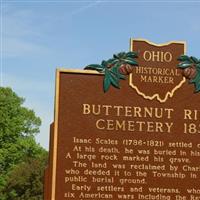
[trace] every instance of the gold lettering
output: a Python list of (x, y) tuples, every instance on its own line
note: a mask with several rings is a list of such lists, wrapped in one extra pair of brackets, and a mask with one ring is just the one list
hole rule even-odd
[(167, 132), (170, 133), (171, 131), (171, 129), (173, 125), (173, 123), (165, 123), (165, 124), (167, 128)]
[[(154, 117), (159, 119), (164, 117), (168, 119), (170, 119), (174, 110), (171, 108), (163, 108), (151, 107), (125, 106), (120, 106), (114, 105), (116, 106), (108, 105), (97, 105), (93, 104), (91, 105), (87, 104), (83, 104), (83, 111), (82, 111), (84, 115), (92, 114), (95, 115), (103, 115), (107, 116), (111, 114), (114, 116), (134, 117), (135, 118), (152, 118)], [(184, 111), (185, 113), (184, 119), (192, 119), (197, 120), (200, 114), (200, 111), (196, 110), (193, 111), (185, 109)]]
[(104, 130), (105, 129), (105, 125), (103, 124), (105, 124), (105, 120), (101, 119), (100, 119), (96, 121), (96, 125), (97, 129)]
[(117, 116), (120, 116), (120, 112), (123, 108), (123, 106), (114, 106), (114, 109), (117, 109)]
[(126, 130), (125, 125), (125, 120), (124, 120), (120, 123), (117, 119), (116, 124), (116, 130), (121, 130), (125, 131)]
[(151, 118), (152, 118), (153, 110), (153, 108), (151, 106), (150, 108), (144, 107), (144, 117), (148, 117), (147, 116)]
[(188, 109), (184, 109), (184, 119), (188, 119), (192, 120), (191, 114), (192, 116), (192, 111)]
[(154, 125), (153, 127), (154, 123), (155, 122), (147, 122), (147, 132), (154, 132)]
[(113, 120), (107, 120), (107, 130), (114, 130), (114, 125)]
[(143, 131), (143, 127), (145, 124), (145, 122), (141, 121), (139, 121), (135, 122), (139, 125), (139, 129), (138, 129), (141, 133)]
[[(96, 105), (92, 105), (92, 113), (95, 115), (100, 115), (101, 111), (100, 109), (100, 105), (94, 106)], [(98, 109), (95, 109), (96, 108)]]
[(159, 62), (160, 60), (160, 53), (161, 52), (157, 51), (158, 52), (152, 51), (152, 61), (156, 61)]
[(167, 63), (171, 62), (173, 57), (171, 53), (170, 52), (150, 51), (146, 51), (143, 53), (143, 57), (145, 61), (150, 62), (148, 61), (157, 62), (167, 62)]
[(156, 127), (155, 128), (156, 132), (163, 132), (163, 123), (159, 122), (156, 122)]
[(127, 117), (131, 117), (132, 116), (131, 112), (132, 114), (131, 110), (132, 112), (132, 107), (129, 106), (125, 106), (125, 116)]
[(83, 115), (90, 114), (90, 105), (88, 104), (83, 104), (83, 114), (85, 114)]
[(172, 54), (170, 52), (166, 52), (164, 55), (164, 58), (165, 62), (171, 62), (172, 60)]
[(133, 107), (134, 113), (134, 117), (142, 117), (141, 112), (141, 107)]
[(134, 121), (128, 121), (128, 131), (134, 131), (135, 130), (134, 127)]
[(184, 109), (184, 119), (195, 120), (199, 120), (200, 118), (200, 110), (194, 110)]
[(71, 153), (70, 155), (69, 151), (65, 157), (67, 160), (68, 158), (71, 159)]
[(145, 51), (143, 55), (144, 60), (146, 61), (150, 61), (152, 59), (151, 54), (151, 52), (149, 51)]
[(170, 119), (171, 118), (171, 114), (174, 110), (175, 109), (166, 108), (165, 109), (167, 112), (167, 118)]
[(113, 107), (110, 105), (104, 105), (101, 107), (105, 108), (105, 114), (106, 116), (109, 115), (109, 109)]

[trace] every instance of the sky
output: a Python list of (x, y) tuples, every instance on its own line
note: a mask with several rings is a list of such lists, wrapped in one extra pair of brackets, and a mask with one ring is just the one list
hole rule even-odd
[(6, 87), (10, 87), (20, 96), (25, 98), (24, 106), (34, 110), (37, 116), (42, 119), (42, 125), (36, 139), (44, 148), (48, 149), (49, 143), (49, 125), (53, 122), (54, 114), (55, 74), (56, 68), (77, 69), (83, 69), (87, 64), (98, 63), (105, 59), (111, 58), (114, 53), (118, 53), (122, 51), (129, 51), (129, 46), (130, 38), (143, 38), (159, 44), (175, 40), (186, 41), (187, 45), (187, 54), (200, 58), (200, 1), (182, 1), (178, 0), (170, 1), (153, 1), (149, 0), (131, 1), (99, 1), (37, 0), (0, 0), (1, 4), (0, 22), (1, 34), (0, 46), (1, 51), (0, 64), (0, 86)]

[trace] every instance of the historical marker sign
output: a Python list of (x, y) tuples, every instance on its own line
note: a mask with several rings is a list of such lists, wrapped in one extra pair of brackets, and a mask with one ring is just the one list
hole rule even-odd
[(145, 40), (131, 40), (131, 51), (138, 51), (140, 55), (138, 59), (139, 63), (139, 67), (135, 68), (134, 73), (130, 75), (130, 86), (140, 95), (146, 99), (153, 100), (157, 100), (162, 103), (167, 101), (171, 97), (172, 97), (177, 90), (182, 86), (186, 79), (181, 75), (181, 70), (177, 68), (178, 62), (177, 58), (181, 55), (186, 53), (186, 47), (185, 43), (181, 42), (172, 42), (160, 45), (156, 45), (149, 42)]
[(138, 65), (125, 81), (121, 81), (121, 90), (112, 87), (104, 94), (101, 83), (107, 81), (101, 73), (84, 70), (57, 70), (56, 83), (55, 120), (51, 130), (50, 159), (48, 168), (46, 172), (45, 195), (45, 200), (86, 199), (134, 199), (139, 200), (143, 199), (174, 200), (199, 200), (200, 196), (200, 128), (199, 124), (200, 114), (199, 106), (200, 96), (193, 92), (193, 86), (188, 84), (182, 75), (182, 71), (177, 68), (178, 63), (177, 59), (180, 55), (185, 54), (185, 43), (175, 42), (163, 45), (156, 45), (143, 40), (131, 40), (131, 50), (138, 52)]

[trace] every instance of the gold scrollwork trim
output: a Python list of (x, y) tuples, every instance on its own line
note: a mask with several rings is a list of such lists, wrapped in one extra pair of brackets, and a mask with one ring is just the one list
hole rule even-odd
[[(158, 93), (154, 94), (151, 96), (149, 96), (139, 90), (139, 88), (133, 84), (133, 76), (132, 72), (129, 76), (129, 86), (136, 90), (137, 93), (145, 99), (151, 100), (155, 99), (159, 101), (160, 103), (164, 103), (168, 100), (169, 96), (170, 98), (173, 97), (174, 94), (176, 90), (177, 90), (185, 83), (186, 79), (184, 76), (183, 78), (179, 84), (174, 87), (172, 91), (167, 92), (164, 98), (161, 98), (159, 94)], [(150, 40), (140, 39), (132, 39), (131, 37), (130, 42), (130, 51), (133, 51), (133, 47), (132, 49), (133, 43), (135, 41), (143, 41), (149, 44), (156, 46), (166, 46), (174, 43), (179, 44), (183, 44), (184, 46), (184, 54), (186, 54), (186, 42), (184, 41), (172, 41), (165, 43), (161, 44), (157, 44), (149, 41)]]
[(175, 44), (173, 43), (178, 44), (183, 44), (184, 46), (184, 53), (186, 53), (186, 42), (184, 41), (170, 41), (165, 43), (157, 44), (148, 40), (139, 38), (137, 39), (135, 39), (131, 38), (130, 41), (130, 49), (132, 52), (133, 41), (142, 41), (154, 46), (160, 47), (163, 46), (167, 46), (171, 44)]
[(170, 96), (170, 98), (173, 97), (174, 94), (176, 90), (180, 88), (186, 80), (184, 76), (182, 80), (171, 92), (167, 92), (164, 98), (163, 99), (161, 98), (160, 97), (158, 93), (155, 94), (151, 96), (146, 95), (138, 89), (139, 88), (132, 83), (133, 76), (132, 72), (129, 77), (129, 85), (134, 89), (135, 89), (137, 93), (145, 99), (151, 100), (155, 99), (159, 101), (161, 103), (165, 103)]

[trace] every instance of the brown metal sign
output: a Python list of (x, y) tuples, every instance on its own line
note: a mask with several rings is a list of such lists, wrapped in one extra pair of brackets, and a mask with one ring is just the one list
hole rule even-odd
[[(147, 42), (141, 41), (141, 47), (138, 40), (132, 42), (134, 51), (139, 51), (139, 67), (129, 76), (129, 80), (121, 81), (121, 90), (111, 87), (105, 94), (102, 90), (102, 82), (105, 81), (103, 74), (97, 72), (84, 70), (57, 70), (56, 81), (55, 116), (55, 120), (51, 127), (50, 158), (45, 180), (45, 200), (86, 199), (127, 199), (190, 200), (199, 200), (200, 192), (200, 111), (198, 107), (200, 100), (200, 95), (193, 92), (192, 86), (187, 84), (176, 66), (176, 61), (174, 57), (185, 53), (184, 43), (171, 43), (162, 47), (151, 45)], [(158, 53), (154, 55), (154, 63), (145, 63), (149, 58), (153, 59), (153, 55), (144, 51), (163, 52), (163, 60), (156, 61)], [(151, 78), (158, 75), (158, 70), (163, 78)], [(155, 74), (153, 69), (147, 69), (143, 67), (152, 68), (157, 68)], [(142, 66), (144, 71), (136, 71)], [(141, 75), (147, 75), (142, 80)], [(171, 52), (169, 56), (166, 52)]]

